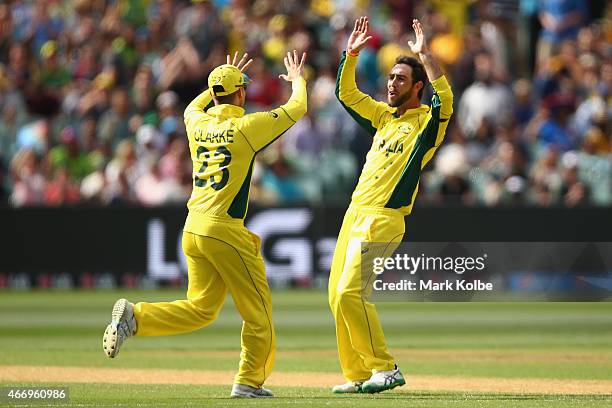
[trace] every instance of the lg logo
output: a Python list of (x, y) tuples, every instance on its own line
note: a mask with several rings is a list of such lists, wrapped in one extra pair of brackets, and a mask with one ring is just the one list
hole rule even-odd
[[(330, 267), (336, 242), (336, 237), (313, 237), (305, 235), (313, 220), (313, 214), (311, 210), (306, 208), (293, 208), (291, 209), (272, 209), (259, 212), (248, 220), (246, 227), (261, 237), (262, 243), (262, 251), (266, 266), (267, 275), (271, 281), (284, 282), (291, 280), (307, 280), (312, 278), (314, 270), (328, 271)], [(186, 260), (181, 248), (181, 233), (177, 233), (177, 242), (176, 249), (178, 262), (168, 261), (165, 253), (166, 229), (162, 219), (153, 219), (148, 223), (147, 242), (147, 270), (150, 277), (157, 280), (163, 279), (168, 280), (175, 279), (186, 273), (187, 269)]]

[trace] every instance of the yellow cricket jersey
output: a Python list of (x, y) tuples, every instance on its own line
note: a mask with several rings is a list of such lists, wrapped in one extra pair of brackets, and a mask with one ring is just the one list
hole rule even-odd
[(431, 106), (423, 105), (417, 108), (407, 110), (400, 118), (396, 114), (396, 109), (383, 102), (376, 101), (356, 88), (355, 69), (357, 58), (343, 53), (338, 72), (336, 86), (336, 95), (343, 106), (355, 120), (373, 136), (373, 142), (368, 154), (357, 186), (352, 196), (352, 204), (373, 207), (398, 209), (405, 214), (410, 214), (417, 191), (422, 168), (427, 164), (442, 141), (452, 112), (453, 95), (446, 78), (442, 76), (432, 81), (434, 92)]
[(292, 95), (287, 103), (268, 112), (259, 112), (245, 115), (244, 109), (234, 105), (224, 104), (211, 107), (212, 97), (208, 89), (193, 100), (185, 110), (184, 117), (193, 167), (193, 188), (191, 196), (187, 204), (189, 212), (185, 226), (185, 231), (201, 235), (204, 222), (235, 220), (242, 222), (246, 214), (250, 187), (251, 176), (255, 155), (279, 137), (306, 113), (307, 105), (306, 82), (301, 78), (292, 82)]

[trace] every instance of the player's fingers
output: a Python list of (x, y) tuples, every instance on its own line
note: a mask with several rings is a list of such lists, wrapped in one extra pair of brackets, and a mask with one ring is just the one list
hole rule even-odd
[(364, 43), (368, 41), (372, 38), (372, 36), (368, 36), (364, 39)]
[(297, 66), (297, 69), (300, 70), (302, 69), (304, 63), (305, 53), (302, 53), (302, 54), (301, 58), (299, 58)]
[(244, 65), (243, 67), (242, 65), (241, 72), (245, 72), (250, 65), (252, 64), (253, 60), (254, 59), (249, 59)]
[(238, 51), (235, 51), (235, 53), (233, 59), (233, 65), (236, 65), (238, 56)]
[(364, 27), (364, 33), (367, 33), (369, 29), (369, 21), (367, 17), (365, 18)]
[(226, 56), (226, 64), (230, 64), (230, 56), (228, 53)]
[(358, 32), (359, 24), (359, 19), (357, 19), (356, 18), (354, 27), (353, 32)]
[(245, 62), (248, 56), (248, 54), (246, 53), (244, 53), (237, 65), (239, 67), (241, 67)]
[(299, 65), (298, 60), (299, 62), (297, 51), (295, 50), (293, 50), (294, 59), (294, 63), (296, 66)]

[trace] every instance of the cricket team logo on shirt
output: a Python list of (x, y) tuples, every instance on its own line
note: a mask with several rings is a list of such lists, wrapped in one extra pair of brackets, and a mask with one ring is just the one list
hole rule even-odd
[(415, 126), (409, 123), (407, 124), (402, 124), (397, 128), (398, 130), (399, 131), (406, 134), (409, 134), (413, 131), (414, 127)]

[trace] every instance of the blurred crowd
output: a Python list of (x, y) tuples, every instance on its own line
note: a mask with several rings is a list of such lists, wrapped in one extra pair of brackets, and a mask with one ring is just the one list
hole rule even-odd
[[(406, 42), (412, 38), (411, 19), (417, 16), (423, 22), (432, 52), (436, 54), (453, 86), (456, 107), (444, 143), (424, 173), (417, 202), (421, 205), (444, 203), (486, 206), (524, 204), (543, 206), (611, 205), (612, 201), (612, 9), (606, 0), (283, 0), (85, 0), (5, 1), (0, 6), (0, 205), (27, 206), (184, 204), (191, 193), (192, 171), (182, 114), (185, 105), (205, 87), (207, 74), (233, 51), (248, 51), (256, 60), (248, 70), (253, 82), (247, 89), (247, 112), (268, 109), (287, 100), (291, 87), (278, 78), (286, 49), (308, 51), (309, 110), (306, 116), (256, 158), (251, 201), (262, 204), (324, 204), (348, 202), (371, 140), (343, 110), (334, 95), (336, 68), (356, 16), (369, 15), (373, 38), (358, 60), (358, 82), (361, 89), (384, 101), (387, 74), (399, 54), (411, 55)], [(422, 101), (429, 103), (431, 88)]]

